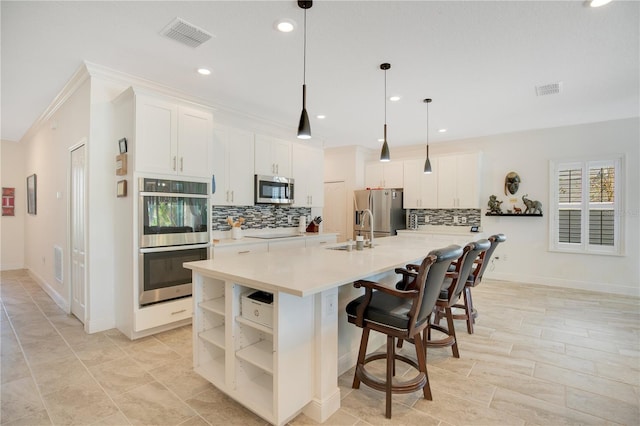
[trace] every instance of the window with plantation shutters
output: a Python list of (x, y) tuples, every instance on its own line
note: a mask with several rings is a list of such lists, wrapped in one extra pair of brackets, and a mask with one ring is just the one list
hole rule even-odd
[(553, 250), (589, 253), (614, 254), (621, 254), (620, 233), (622, 218), (616, 212), (621, 211), (619, 195), (621, 193), (622, 157), (605, 159), (574, 161), (552, 161), (550, 169), (551, 173), (550, 177), (552, 198), (550, 203), (551, 225), (550, 248)]

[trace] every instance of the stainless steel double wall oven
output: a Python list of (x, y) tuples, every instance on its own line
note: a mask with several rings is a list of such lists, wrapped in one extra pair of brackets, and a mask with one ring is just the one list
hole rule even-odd
[(207, 259), (210, 245), (209, 241), (208, 190), (208, 183), (140, 177), (139, 184), (138, 228), (139, 232), (139, 302), (141, 306), (192, 295), (191, 271), (181, 265), (185, 262)]

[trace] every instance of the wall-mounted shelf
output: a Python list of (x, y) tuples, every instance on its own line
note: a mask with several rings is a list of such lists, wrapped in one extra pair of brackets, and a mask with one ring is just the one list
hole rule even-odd
[(526, 214), (524, 213), (499, 213), (501, 214), (487, 212), (486, 211), (485, 216), (507, 216), (528, 217), (541, 217), (544, 215), (541, 213)]

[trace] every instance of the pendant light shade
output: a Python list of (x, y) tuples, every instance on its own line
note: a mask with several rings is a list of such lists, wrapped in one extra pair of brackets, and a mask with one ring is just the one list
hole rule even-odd
[(429, 154), (428, 145), (427, 146), (427, 156), (425, 161), (424, 170), (424, 174), (428, 174), (432, 173), (432, 168), (431, 163), (429, 158)]
[(386, 71), (392, 66), (388, 63), (383, 63), (380, 65), (380, 69), (384, 70), (384, 135), (383, 144), (380, 157), (380, 162), (386, 162), (390, 161), (390, 154), (387, 139), (387, 130), (386, 107), (387, 98), (386, 93), (387, 93), (386, 86)]
[(306, 109), (306, 10), (312, 7), (313, 2), (311, 0), (307, 1), (302, 1), (298, 0), (298, 6), (304, 10), (304, 31), (303, 54), (303, 105), (298, 127), (297, 136), (300, 139), (311, 139), (311, 130), (308, 115)]
[(423, 102), (427, 104), (427, 133), (426, 154), (426, 158), (424, 166), (424, 174), (428, 174), (432, 173), (432, 168), (431, 163), (429, 157), (429, 105), (432, 101), (432, 99), (428, 98), (423, 100)]
[(381, 162), (386, 162), (390, 161), (390, 154), (386, 136), (387, 125), (385, 123), (384, 128), (384, 140), (381, 152), (380, 159)]
[(297, 137), (300, 139), (311, 139), (311, 132), (309, 120), (308, 115), (306, 109), (306, 84), (303, 84), (303, 107), (299, 121)]

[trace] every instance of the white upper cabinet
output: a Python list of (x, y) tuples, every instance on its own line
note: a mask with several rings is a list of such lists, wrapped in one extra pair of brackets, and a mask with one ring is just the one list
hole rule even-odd
[(438, 157), (437, 166), (437, 179), (438, 183), (437, 188), (438, 208), (480, 208), (479, 191), (480, 153), (467, 153), (469, 154), (447, 155)]
[(136, 128), (135, 167), (136, 171), (197, 177), (208, 177), (210, 173), (209, 152), (212, 139), (212, 116), (211, 112), (190, 107), (179, 106), (177, 101), (167, 100), (144, 95), (136, 94)]
[(213, 133), (213, 150), (212, 155), (213, 173), (216, 187), (211, 199), (213, 205), (238, 205), (245, 206), (254, 204), (253, 192), (254, 180), (254, 137), (253, 132), (221, 126), (215, 126)]
[(392, 161), (390, 162), (374, 162), (366, 164), (365, 173), (365, 187), (370, 188), (403, 188), (404, 184), (403, 167), (403, 161)]
[(137, 95), (135, 99), (136, 122), (136, 138), (135, 155), (136, 161), (135, 170), (144, 172), (167, 173), (175, 173), (174, 159), (177, 141), (177, 104), (145, 96)]
[(432, 164), (433, 172), (429, 174), (424, 174), (424, 160), (406, 160), (404, 163), (404, 180), (403, 207), (406, 209), (431, 208), (438, 208), (438, 199), (437, 195), (438, 187), (437, 183), (438, 181), (437, 173), (438, 169), (436, 158), (432, 157), (430, 159)]
[(178, 174), (191, 176), (206, 177), (210, 176), (210, 169), (209, 154), (212, 142), (213, 118), (211, 112), (188, 107), (178, 106), (178, 131), (177, 148), (175, 152), (176, 162), (176, 171)]
[(294, 207), (323, 207), (324, 199), (324, 150), (313, 147), (294, 143), (292, 146), (292, 168), (294, 181)]
[(255, 134), (255, 174), (262, 175), (291, 177), (291, 143), (287, 141), (267, 136)]

